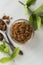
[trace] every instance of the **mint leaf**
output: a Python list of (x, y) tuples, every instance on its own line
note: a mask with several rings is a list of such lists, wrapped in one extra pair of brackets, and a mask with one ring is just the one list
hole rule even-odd
[(40, 29), (41, 23), (41, 18), (42, 17), (38, 16), (32, 14), (29, 19), (29, 20), (32, 25), (34, 29), (35, 30)]
[[(25, 12), (25, 14), (29, 14), (29, 13), (32, 13), (31, 9), (28, 6), (27, 3), (29, 4), (29, 2), (31, 2), (31, 0), (27, 0), (26, 3), (23, 3), (23, 2), (19, 1), (20, 4), (22, 4), (24, 6), (24, 12)], [(30, 1), (28, 2), (28, 1)]]
[(13, 59), (17, 56), (18, 56), (20, 49), (19, 48), (15, 48), (11, 56), (12, 60)]
[(19, 48), (15, 48), (12, 54), (8, 57), (1, 58), (0, 61), (2, 63), (10, 62), (11, 61), (18, 56), (20, 49)]
[(36, 0), (26, 0), (26, 3), (27, 7), (28, 7), (34, 3), (35, 3)]
[(41, 23), (43, 26), (43, 16), (41, 16)]
[(11, 58), (9, 57), (3, 57), (5, 58), (1, 58), (0, 61), (1, 63), (5, 63), (11, 61)]
[(40, 29), (41, 25), (41, 17), (39, 15), (37, 18), (37, 29)]
[(34, 11), (32, 12), (35, 14), (41, 14), (39, 13), (43, 12), (43, 4)]
[(2, 42), (2, 44), (0, 44), (0, 52), (9, 53), (9, 47), (7, 47), (6, 42)]

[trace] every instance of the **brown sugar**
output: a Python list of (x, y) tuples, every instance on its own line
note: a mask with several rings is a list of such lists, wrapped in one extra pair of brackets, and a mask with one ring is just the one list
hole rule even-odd
[(33, 27), (27, 23), (25, 22), (19, 22), (14, 24), (13, 24), (11, 28), (11, 37), (17, 41), (18, 42), (23, 43), (30, 39), (32, 35), (33, 29)]
[(5, 31), (7, 27), (3, 20), (1, 18), (0, 20), (0, 30)]
[(2, 41), (4, 37), (3, 36), (0, 32), (0, 41)]
[(11, 23), (10, 22), (10, 17), (5, 15), (1, 18), (6, 21), (7, 24)]

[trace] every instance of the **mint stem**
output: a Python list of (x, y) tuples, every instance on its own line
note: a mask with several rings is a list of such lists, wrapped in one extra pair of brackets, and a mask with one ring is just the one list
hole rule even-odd
[(26, 5), (22, 2), (20, 0), (19, 3), (20, 3), (24, 6)]

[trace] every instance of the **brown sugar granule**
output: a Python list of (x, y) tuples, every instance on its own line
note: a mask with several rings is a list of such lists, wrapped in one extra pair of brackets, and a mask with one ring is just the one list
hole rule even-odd
[(0, 41), (2, 41), (4, 37), (3, 36), (0, 32)]
[(3, 20), (1, 18), (0, 20), (0, 30), (5, 31), (7, 27)]
[(27, 23), (25, 22), (19, 22), (14, 24), (13, 24), (11, 28), (11, 37), (17, 41), (21, 43), (23, 43), (30, 39), (32, 35), (33, 29), (33, 27)]
[(10, 19), (5, 21), (7, 22), (5, 23), (9, 24), (10, 23)]
[(10, 17), (5, 15), (1, 18), (6, 21), (7, 24), (11, 23), (10, 22)]
[(2, 18), (3, 19), (9, 19), (9, 16), (4, 15)]

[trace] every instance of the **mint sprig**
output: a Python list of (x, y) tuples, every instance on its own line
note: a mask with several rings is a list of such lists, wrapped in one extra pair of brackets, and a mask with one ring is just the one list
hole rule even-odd
[[(24, 5), (24, 9), (27, 15), (28, 13), (28, 16), (30, 12), (31, 15), (28, 20), (29, 22), (30, 23), (31, 23), (34, 29), (35, 30), (40, 29), (41, 25), (42, 23), (43, 25), (43, 4), (40, 5), (42, 6), (40, 6), (34, 11), (32, 11), (29, 7), (35, 3), (37, 1), (35, 0), (26, 0), (26, 2), (22, 4), (24, 4), (23, 7)], [(21, 1), (21, 3), (22, 3), (22, 2)]]

